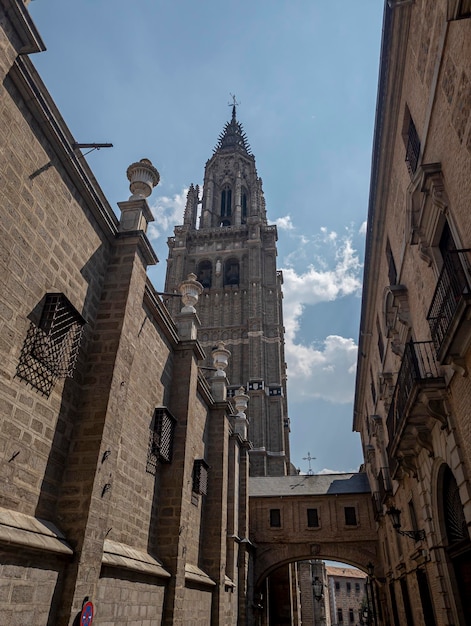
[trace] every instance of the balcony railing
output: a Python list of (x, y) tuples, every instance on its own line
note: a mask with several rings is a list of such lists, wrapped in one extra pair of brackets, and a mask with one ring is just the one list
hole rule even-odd
[(380, 504), (383, 505), (392, 492), (392, 487), (389, 468), (387, 467), (382, 467), (377, 475), (378, 491), (378, 495)]
[(468, 261), (469, 249), (464, 250), (454, 250), (447, 252), (443, 259), (443, 265), (432, 300), (427, 317), (433, 341), (440, 361), (443, 358), (452, 339), (451, 335), (459, 323), (467, 304), (471, 302), (471, 288), (469, 278), (469, 265)]
[(444, 381), (440, 374), (439, 366), (435, 356), (433, 341), (421, 342), (410, 342), (406, 344), (391, 403), (387, 418), (387, 427), (389, 440), (388, 447), (388, 454), (395, 450), (404, 430), (409, 415), (413, 407), (419, 392), (429, 387), (443, 386)]

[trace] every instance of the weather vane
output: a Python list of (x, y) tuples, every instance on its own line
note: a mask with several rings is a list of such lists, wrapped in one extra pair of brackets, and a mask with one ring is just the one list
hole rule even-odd
[(240, 100), (238, 103), (234, 94), (230, 93), (231, 99), (232, 97), (232, 102), (230, 102), (229, 101), (228, 106), (232, 106), (235, 107), (240, 105)]
[(311, 467), (311, 461), (316, 459), (316, 457), (313, 457), (311, 456), (309, 451), (308, 450), (307, 457), (303, 457), (303, 460), (308, 460), (309, 466), (308, 475), (312, 475), (313, 473), (313, 471)]

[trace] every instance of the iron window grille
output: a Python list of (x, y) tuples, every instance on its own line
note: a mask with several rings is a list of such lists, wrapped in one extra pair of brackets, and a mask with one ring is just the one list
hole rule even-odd
[(416, 172), (418, 164), (420, 152), (420, 140), (412, 118), (410, 118), (406, 140), (406, 157), (405, 159), (410, 176), (412, 176)]
[(176, 420), (166, 407), (157, 407), (154, 412), (153, 418), (151, 423), (146, 471), (154, 475), (156, 474), (157, 466), (159, 462), (168, 463), (172, 461), (173, 452), (174, 436), (176, 424)]
[(198, 459), (194, 461), (193, 472), (193, 484), (192, 489), (194, 493), (201, 495), (207, 495), (209, 465), (207, 463), (204, 459)]
[(41, 316), (38, 324), (31, 322), (23, 346), (17, 368), (17, 376), (30, 384), (44, 395), (49, 396), (53, 386), (58, 378), (73, 377), (84, 327), (86, 322), (63, 293), (48, 293), (45, 297)]

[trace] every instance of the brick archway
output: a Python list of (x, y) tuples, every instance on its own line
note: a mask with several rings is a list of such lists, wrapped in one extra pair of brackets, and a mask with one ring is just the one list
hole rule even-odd
[(378, 542), (371, 496), (366, 474), (338, 474), (250, 478), (250, 538), (255, 547), (254, 574), (255, 586), (258, 587), (267, 576), (282, 565), (298, 561), (319, 558), (348, 563), (366, 571), (369, 563), (374, 564), (376, 573), (381, 575), (378, 554)]

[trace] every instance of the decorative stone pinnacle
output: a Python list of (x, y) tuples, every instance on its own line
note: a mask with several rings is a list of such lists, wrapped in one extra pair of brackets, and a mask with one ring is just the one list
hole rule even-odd
[(203, 287), (200, 282), (197, 281), (197, 277), (194, 273), (190, 273), (185, 281), (179, 284), (179, 290), (182, 296), (182, 301), (184, 305), (182, 309), (182, 313), (196, 313), (194, 306), (198, 301), (199, 296), (203, 291)]
[(132, 194), (130, 200), (144, 199), (150, 196), (154, 187), (157, 186), (160, 180), (160, 175), (157, 169), (152, 164), (150, 160), (146, 159), (141, 159), (141, 160), (130, 165), (127, 170), (127, 176), (130, 183), (129, 187)]
[(245, 412), (247, 408), (249, 397), (245, 392), (243, 385), (235, 392), (234, 397), (234, 402), (237, 412), (238, 417), (244, 418), (246, 417)]
[(217, 371), (215, 375), (217, 377), (226, 377), (225, 369), (227, 368), (228, 364), (228, 360), (231, 355), (231, 352), (225, 348), (224, 342), (220, 341), (215, 349), (212, 350), (213, 364)]

